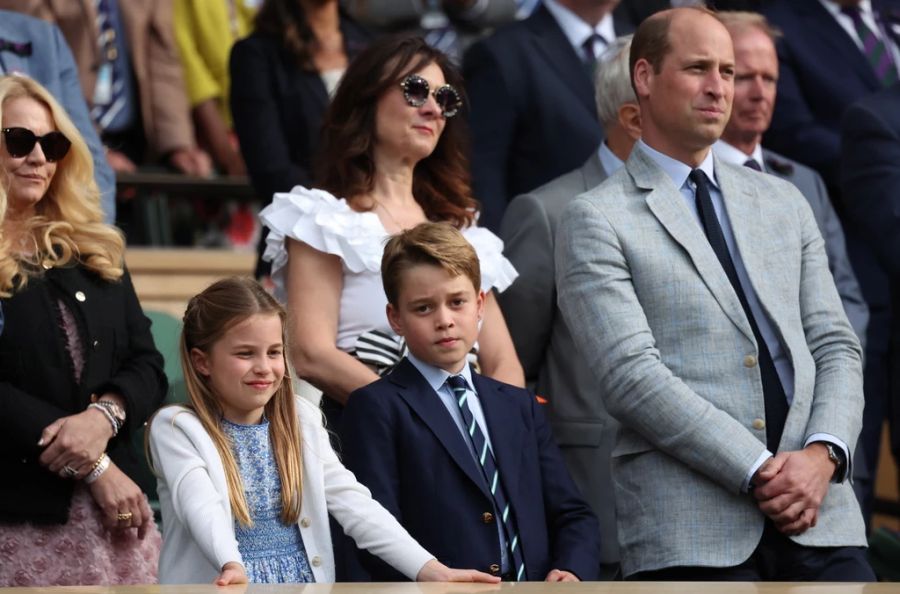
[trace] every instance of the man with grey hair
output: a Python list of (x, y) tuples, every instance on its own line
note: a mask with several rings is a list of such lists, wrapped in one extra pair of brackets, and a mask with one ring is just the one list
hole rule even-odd
[(516, 282), (499, 296), (499, 302), (510, 325), (510, 331), (529, 383), (537, 393), (549, 401), (548, 413), (556, 440), (560, 446), (573, 479), (601, 521), (601, 576), (612, 579), (617, 573), (619, 557), (609, 459), (615, 436), (615, 424), (597, 396), (591, 371), (575, 347), (568, 327), (557, 309), (554, 276), (554, 236), (558, 218), (571, 199), (599, 184), (623, 164), (640, 134), (640, 113), (630, 81), (629, 56), (631, 39), (629, 35), (617, 39), (600, 58), (594, 77), (595, 97), (599, 118), (607, 135), (584, 165), (511, 202), (502, 220), (500, 234), (505, 243), (505, 253), (520, 273)]

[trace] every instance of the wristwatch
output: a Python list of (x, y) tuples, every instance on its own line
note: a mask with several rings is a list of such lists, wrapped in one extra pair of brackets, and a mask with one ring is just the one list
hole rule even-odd
[(831, 478), (831, 482), (842, 482), (842, 479), (845, 473), (846, 462), (844, 459), (843, 451), (836, 448), (832, 443), (822, 441), (824, 442), (818, 442), (825, 446), (830, 461), (832, 461), (835, 465), (835, 471)]

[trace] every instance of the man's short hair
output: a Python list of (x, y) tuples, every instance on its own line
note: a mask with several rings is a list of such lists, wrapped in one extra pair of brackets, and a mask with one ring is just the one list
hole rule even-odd
[(691, 6), (675, 9), (668, 9), (654, 14), (644, 20), (639, 26), (633, 37), (629, 63), (630, 73), (633, 85), (634, 69), (637, 62), (641, 59), (647, 60), (655, 73), (659, 73), (665, 56), (671, 51), (669, 39), (669, 31), (673, 17), (678, 10), (695, 10), (709, 15), (718, 20), (717, 13), (707, 8), (700, 6)]
[(595, 98), (599, 119), (605, 126), (617, 121), (619, 108), (626, 103), (638, 103), (631, 82), (631, 78), (629, 70), (629, 59), (631, 48), (632, 35), (620, 36), (612, 42), (598, 60), (594, 78), (595, 90)]
[(774, 43), (778, 39), (783, 36), (782, 32), (768, 21), (765, 16), (759, 13), (744, 11), (722, 11), (717, 13), (717, 17), (728, 30), (732, 36), (742, 33), (749, 29), (755, 28), (760, 30), (766, 34)]
[(465, 275), (471, 281), (476, 292), (480, 291), (481, 283), (480, 264), (476, 251), (458, 229), (447, 223), (437, 223), (427, 222), (416, 226), (391, 237), (385, 246), (381, 266), (381, 273), (385, 294), (392, 305), (398, 305), (404, 273), (415, 266), (423, 264), (438, 266), (453, 276)]

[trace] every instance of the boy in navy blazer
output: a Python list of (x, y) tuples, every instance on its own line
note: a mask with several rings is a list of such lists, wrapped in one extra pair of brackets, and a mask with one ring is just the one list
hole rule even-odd
[[(571, 479), (538, 403), (528, 391), (478, 375), (470, 366), (466, 357), (476, 340), (484, 305), (477, 254), (456, 228), (445, 223), (423, 223), (388, 240), (382, 262), (382, 277), (388, 301), (387, 314), (393, 330), (405, 339), (410, 352), (389, 375), (351, 394), (342, 425), (343, 461), (401, 523), (428, 550), (447, 566), (476, 568), (510, 580), (578, 581), (596, 579), (599, 565), (599, 524)], [(349, 562), (349, 577), (360, 580), (399, 581), (404, 578), (374, 558), (358, 552), (360, 563)]]

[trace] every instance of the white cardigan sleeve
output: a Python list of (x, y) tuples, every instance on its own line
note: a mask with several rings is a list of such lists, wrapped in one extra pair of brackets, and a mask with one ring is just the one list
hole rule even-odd
[(169, 489), (175, 515), (174, 519), (164, 518), (165, 522), (175, 520), (184, 526), (212, 565), (218, 568), (231, 561), (243, 563), (233, 529), (233, 521), (226, 489), (217, 489), (206, 460), (215, 455), (215, 461), (222, 465), (210, 439), (193, 413), (181, 407), (173, 406), (160, 411), (150, 427), (150, 448), (161, 489)]
[[(435, 557), (422, 547), (383, 506), (373, 499), (368, 488), (358, 482), (354, 474), (343, 466), (331, 447), (327, 433), (321, 423), (305, 423), (305, 431), (314, 431), (315, 435), (306, 438), (308, 446), (315, 447), (315, 453), (307, 451), (305, 455), (312, 453), (320, 458), (323, 466), (325, 494), (327, 509), (358, 546), (379, 557), (413, 581), (426, 563)], [(305, 401), (297, 406), (313, 407)]]

